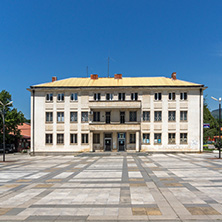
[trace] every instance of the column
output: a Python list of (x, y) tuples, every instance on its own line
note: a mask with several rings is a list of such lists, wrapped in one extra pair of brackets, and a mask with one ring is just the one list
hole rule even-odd
[(93, 152), (93, 132), (90, 132), (89, 135), (89, 144), (90, 152)]
[(140, 142), (139, 137), (139, 132), (136, 132), (136, 152), (139, 152), (140, 151), (139, 146), (139, 140)]

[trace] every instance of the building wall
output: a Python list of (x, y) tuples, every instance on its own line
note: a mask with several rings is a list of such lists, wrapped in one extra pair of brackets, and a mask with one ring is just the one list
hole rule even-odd
[[(32, 143), (32, 148), (37, 152), (74, 152), (98, 150), (102, 151), (104, 148), (104, 132), (112, 132), (113, 136), (112, 140), (113, 146), (113, 150), (117, 150), (117, 132), (126, 132), (126, 143), (128, 150), (136, 150), (136, 144), (129, 144), (129, 134), (133, 132), (139, 132), (139, 137), (137, 141), (140, 151), (150, 151), (154, 152), (163, 151), (187, 151), (196, 152), (202, 149), (202, 136), (203, 132), (202, 128), (203, 118), (203, 96), (199, 89), (183, 88), (179, 89), (169, 88), (154, 88), (150, 89), (138, 88), (110, 89), (95, 89), (90, 91), (83, 89), (69, 89), (63, 90), (59, 89), (39, 90), (35, 90), (35, 97), (33, 100), (33, 92), (31, 98), (31, 108), (32, 118), (34, 110), (34, 132), (32, 131), (32, 142), (34, 134), (34, 144)], [(91, 110), (101, 112), (100, 121), (105, 123), (105, 111), (111, 111), (111, 124), (92, 123), (91, 121), (84, 123), (81, 122), (81, 112), (88, 112), (90, 121), (92, 119)], [(128, 123), (129, 115), (129, 111), (137, 111), (137, 123)], [(45, 145), (45, 133), (53, 133), (53, 145)], [(176, 133), (176, 144), (168, 144), (168, 132)], [(188, 133), (188, 143), (184, 145), (180, 144), (180, 133)], [(56, 133), (64, 133), (64, 144), (58, 145), (56, 141)], [(70, 145), (70, 133), (76, 133), (78, 136), (78, 143), (74, 145)], [(188, 111), (188, 122), (180, 122), (180, 111)], [(70, 112), (78, 112), (78, 123), (70, 123)], [(162, 122), (154, 122), (154, 111), (162, 111)], [(168, 111), (176, 111), (176, 122), (168, 122)], [(154, 133), (162, 133), (162, 144), (154, 144)], [(100, 134), (100, 144), (92, 144), (93, 131)], [(120, 118), (119, 111), (126, 111), (126, 124), (119, 124)], [(150, 121), (145, 123), (142, 119), (142, 115), (143, 111), (150, 111)], [(81, 134), (85, 133), (89, 135), (89, 144), (81, 144)], [(57, 111), (64, 112), (64, 123), (57, 123)], [(46, 112), (53, 112), (53, 123), (46, 123)], [(150, 133), (150, 144), (143, 144), (143, 133)], [(126, 101), (122, 102), (118, 101), (118, 92), (126, 92)], [(101, 102), (94, 102), (93, 96), (95, 92), (101, 92)], [(168, 92), (176, 92), (176, 101), (168, 101)], [(180, 92), (187, 92), (188, 96), (188, 101), (180, 101)], [(64, 102), (57, 102), (57, 93), (65, 93), (65, 98)], [(157, 91), (162, 93), (162, 101), (154, 101), (154, 95)], [(110, 92), (114, 94), (113, 101), (105, 101), (105, 94)], [(51, 92), (53, 93), (53, 102), (46, 102), (45, 98), (46, 94)], [(70, 101), (70, 94), (78, 91), (78, 101)], [(131, 92), (138, 92), (138, 101), (131, 101)], [(35, 101), (35, 108), (33, 111), (33, 101)], [(107, 109), (107, 104), (111, 107)]]

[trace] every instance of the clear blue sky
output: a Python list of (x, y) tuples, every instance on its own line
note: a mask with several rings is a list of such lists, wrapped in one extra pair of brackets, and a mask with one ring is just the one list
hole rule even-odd
[(209, 105), (211, 110), (218, 107), (218, 103), (210, 99), (210, 96), (222, 97), (222, 0), (208, 0), (210, 1), (198, 0), (137, 0), (133, 1), (127, 0), (50, 0), (15, 0), (0, 0), (0, 90), (4, 89), (10, 92), (15, 106), (24, 113), (26, 117), (30, 118), (30, 93), (25, 89), (32, 85), (51, 81), (51, 77), (55, 75), (60, 79), (71, 77), (86, 77), (86, 66), (89, 66), (89, 73), (97, 73), (101, 76), (107, 76), (107, 57), (110, 56), (110, 74), (121, 73), (125, 76), (163, 76), (170, 77), (172, 72), (176, 72), (179, 79), (203, 84), (209, 87), (205, 92), (208, 96)]

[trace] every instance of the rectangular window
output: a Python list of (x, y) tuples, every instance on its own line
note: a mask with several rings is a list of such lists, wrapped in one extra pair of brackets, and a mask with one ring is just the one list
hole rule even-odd
[(187, 111), (180, 111), (180, 120), (183, 121), (187, 121)]
[(176, 121), (176, 112), (174, 111), (169, 111), (168, 114), (168, 121)]
[(131, 93), (131, 100), (137, 101), (138, 99), (138, 93)]
[(110, 100), (108, 101), (113, 100), (113, 94), (111, 93), (107, 93), (106, 96), (106, 100)]
[(48, 102), (53, 101), (53, 94), (52, 93), (48, 93), (47, 95), (46, 93), (46, 101)]
[(82, 144), (88, 144), (88, 134), (82, 134)]
[(154, 136), (154, 144), (161, 144), (161, 133), (155, 133)]
[(70, 134), (70, 144), (77, 144), (77, 134)]
[(131, 144), (135, 144), (136, 142), (136, 134), (130, 134), (130, 142)]
[(130, 116), (129, 121), (132, 122), (136, 122), (137, 120), (137, 112), (135, 111), (130, 111)]
[(162, 111), (155, 111), (154, 114), (154, 121), (159, 122), (157, 121), (162, 121)]
[(70, 122), (77, 122), (78, 118), (77, 116), (77, 112), (70, 112)]
[(170, 94), (169, 92), (169, 100), (175, 100), (176, 99), (175, 92), (171, 92)]
[(53, 122), (53, 112), (46, 112), (46, 122)]
[(57, 144), (64, 144), (64, 134), (57, 134)]
[(57, 122), (64, 122), (64, 112), (57, 112)]
[(88, 122), (88, 112), (82, 112), (81, 115), (81, 122)]
[(146, 144), (150, 144), (150, 134), (143, 134), (143, 143)]
[(106, 112), (106, 124), (110, 124), (111, 120), (111, 112)]
[(118, 96), (118, 100), (121, 101), (125, 101), (125, 93), (119, 93)]
[(93, 134), (93, 144), (100, 144), (100, 134)]
[(64, 101), (64, 93), (60, 93), (58, 94), (57, 95), (57, 101), (62, 102), (60, 101)]
[(101, 97), (101, 94), (99, 93), (94, 93), (94, 100), (96, 101), (100, 101)]
[(187, 133), (180, 133), (180, 144), (187, 144)]
[(78, 101), (78, 93), (72, 93), (70, 96), (70, 100), (73, 101)]
[(143, 121), (150, 121), (150, 111), (143, 111)]
[(93, 112), (93, 121), (95, 122), (99, 122), (100, 120), (100, 112)]
[(46, 138), (45, 143), (48, 144), (52, 144), (53, 142), (53, 134), (46, 134), (45, 140)]
[(162, 100), (162, 93), (155, 93), (155, 101), (158, 101)]
[(180, 100), (187, 100), (187, 92), (183, 92), (181, 93), (180, 94)]
[(168, 136), (168, 144), (175, 144), (176, 142), (175, 138), (176, 134), (174, 133), (169, 133)]
[(121, 124), (125, 123), (125, 112), (120, 112), (120, 122)]

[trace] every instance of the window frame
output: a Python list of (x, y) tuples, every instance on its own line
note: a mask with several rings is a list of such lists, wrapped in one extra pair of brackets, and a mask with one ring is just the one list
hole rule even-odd
[(98, 133), (93, 133), (93, 144), (100, 144), (100, 134)]
[[(106, 101), (112, 101), (113, 99), (113, 93), (106, 93)], [(108, 99), (108, 97), (109, 97), (109, 98)]]
[(118, 93), (118, 101), (125, 101), (125, 97), (126, 97), (125, 93)]
[(57, 102), (64, 102), (65, 98), (65, 94), (63, 93), (58, 93), (57, 96)]
[[(137, 122), (137, 111), (130, 111), (129, 114), (129, 122)], [(132, 114), (136, 114), (133, 116), (132, 116)], [(135, 117), (133, 118), (131, 117)]]
[[(188, 133), (180, 133), (180, 144), (188, 144)], [(186, 135), (186, 142), (184, 142), (185, 138), (184, 136)], [(181, 137), (182, 135), (182, 139)]]
[(133, 101), (137, 101), (138, 99), (138, 93), (136, 92), (132, 93), (131, 94), (131, 100)]
[(100, 122), (100, 111), (93, 111), (93, 122)]
[[(53, 143), (53, 134), (51, 133), (46, 133), (45, 136), (45, 144), (48, 145), (52, 145)], [(50, 136), (50, 138), (46, 138), (49, 136)], [(50, 141), (50, 142), (47, 141), (51, 140)]]
[[(162, 133), (154, 133), (154, 145), (162, 144)], [(160, 138), (157, 137), (160, 136)], [(160, 139), (160, 143), (159, 141)], [(155, 142), (156, 141), (158, 142)]]
[[(142, 140), (143, 144), (150, 144), (150, 133), (143, 133), (143, 137)], [(149, 138), (146, 138), (144, 137), (148, 137)], [(148, 143), (147, 141), (148, 139)], [(145, 135), (146, 135), (147, 136), (145, 136)]]
[[(78, 112), (74, 111), (71, 111), (70, 114), (70, 123), (74, 123), (78, 122)], [(74, 114), (73, 116), (71, 115)], [(72, 119), (73, 117), (73, 121)], [(75, 115), (76, 115), (76, 116), (75, 117)]]
[[(184, 110), (180, 111), (180, 121), (183, 122), (187, 122), (188, 120), (188, 111)], [(184, 117), (186, 116), (186, 120)], [(184, 115), (185, 113), (186, 115)], [(182, 117), (182, 118), (181, 119), (181, 117)]]
[[(168, 121), (171, 122), (176, 122), (176, 111), (171, 111), (173, 110), (169, 111), (168, 112)], [(170, 115), (173, 114), (175, 115)]]
[(154, 94), (154, 100), (157, 101), (162, 101), (162, 93), (160, 92), (158, 92)]
[[(64, 145), (64, 134), (62, 133), (57, 133), (57, 138), (56, 139), (57, 145)], [(61, 137), (61, 138), (58, 137), (62, 136)]]
[[(150, 122), (150, 111), (143, 111), (143, 121), (146, 122)], [(146, 115), (147, 114), (149, 115)]]
[(49, 102), (53, 102), (53, 93), (47, 93), (45, 98), (46, 100), (44, 101)]
[[(110, 124), (111, 122), (111, 112), (110, 111), (106, 111), (105, 114), (105, 122), (106, 124)], [(108, 120), (110, 121), (107, 121)]]
[[(162, 111), (154, 111), (154, 122), (162, 122)], [(160, 117), (157, 117), (159, 116), (155, 114), (159, 113), (160, 115)], [(159, 119), (158, 120), (158, 118), (159, 118)]]
[(180, 92), (180, 100), (183, 101), (187, 101), (188, 99), (188, 93), (186, 92)]
[(76, 133), (70, 133), (70, 142), (71, 146), (73, 144), (78, 144), (78, 134)]
[(89, 138), (88, 134), (81, 134), (81, 144), (88, 144), (89, 142), (88, 138)]
[(168, 133), (168, 144), (176, 144), (176, 133)]
[[(125, 111), (120, 111), (120, 117), (120, 124), (125, 124), (126, 120), (126, 116)], [(121, 121), (121, 120), (125, 120), (123, 121)]]
[(171, 101), (175, 101), (176, 99), (176, 93), (174, 92), (169, 92), (168, 96), (168, 100)]
[(94, 93), (94, 101), (100, 101), (101, 99), (101, 93)]
[[(57, 112), (57, 123), (64, 123), (64, 112)], [(61, 116), (59, 116), (59, 113), (63, 115)]]
[[(46, 117), (45, 122), (48, 123), (52, 123), (53, 121), (53, 112), (46, 112), (46, 116), (45, 119)], [(48, 116), (47, 115), (47, 114), (52, 114)], [(48, 121), (48, 119), (49, 119), (49, 120)]]
[(78, 93), (71, 93), (70, 96), (70, 100), (71, 102), (75, 102), (78, 101)]
[[(81, 122), (84, 123), (89, 122), (89, 116), (88, 112), (81, 112)], [(83, 116), (83, 114), (86, 114), (86, 116)]]
[(136, 133), (130, 133), (130, 142), (129, 140), (130, 144), (136, 144)]

